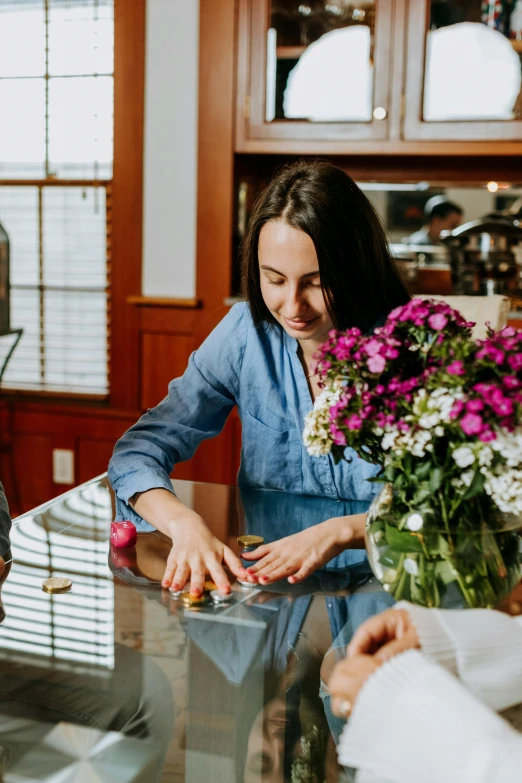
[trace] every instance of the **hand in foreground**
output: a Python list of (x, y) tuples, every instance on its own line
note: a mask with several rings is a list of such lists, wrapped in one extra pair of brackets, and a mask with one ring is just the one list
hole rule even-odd
[(358, 655), (351, 658), (345, 658), (337, 664), (330, 679), (329, 688), (332, 698), (332, 710), (334, 714), (342, 718), (347, 718), (358, 696), (361, 689), (368, 679), (379, 667), (383, 663), (376, 656), (368, 655)]
[(405, 609), (396, 609), (392, 608), (372, 617), (360, 626), (354, 635), (347, 649), (347, 655), (349, 659), (364, 655), (375, 655), (381, 662), (409, 649), (419, 648), (420, 644), (417, 633), (409, 614)]
[(205, 577), (208, 573), (221, 592), (230, 593), (230, 583), (223, 566), (226, 565), (235, 576), (243, 579), (247, 579), (247, 574), (240, 561), (230, 548), (222, 543), (212, 534), (202, 518), (188, 510), (186, 515), (177, 519), (169, 524), (169, 531), (173, 544), (168, 559), (161, 587), (181, 590), (190, 579), (190, 592), (195, 596), (200, 596), (204, 589)]
[[(251, 581), (266, 584), (285, 578), (292, 584), (302, 581), (350, 545), (350, 542), (356, 538), (357, 524), (351, 525), (347, 516), (331, 519), (295, 534), (262, 546), (242, 556), (246, 560), (256, 560), (257, 562), (247, 569)], [(364, 515), (360, 515), (361, 519), (353, 518), (364, 525)]]

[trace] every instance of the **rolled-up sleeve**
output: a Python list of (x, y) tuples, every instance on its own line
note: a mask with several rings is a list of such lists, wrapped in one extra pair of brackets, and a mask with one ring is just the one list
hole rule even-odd
[(154, 488), (163, 488), (173, 491), (169, 476), (177, 463), (191, 458), (201, 442), (220, 433), (230, 412), (236, 403), (239, 381), (239, 374), (246, 342), (246, 304), (235, 305), (198, 350), (191, 355), (187, 369), (183, 375), (169, 384), (167, 397), (156, 407), (150, 410), (117, 442), (109, 466), (109, 479), (118, 498), (126, 504), (135, 493)]

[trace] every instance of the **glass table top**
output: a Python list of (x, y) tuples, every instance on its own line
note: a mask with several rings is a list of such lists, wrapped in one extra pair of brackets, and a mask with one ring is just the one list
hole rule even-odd
[[(11, 535), (12, 555), (1, 589), (5, 618), (0, 627), (0, 768), (7, 780), (36, 780), (42, 769), (58, 774), (76, 756), (71, 747), (95, 746), (90, 763), (98, 763), (97, 780), (118, 780), (267, 783), (350, 780), (350, 772), (337, 766), (335, 744), (343, 723), (334, 717), (320, 680), (342, 654), (357, 625), (394, 602), (372, 578), (362, 553), (344, 553), (299, 586), (281, 582), (262, 589), (234, 587), (230, 602), (187, 609), (160, 584), (170, 547), (168, 539), (157, 532), (139, 533), (135, 549), (116, 549), (110, 546), (110, 523), (114, 517), (114, 498), (106, 478), (100, 477), (15, 520)], [(237, 551), (236, 536), (246, 533), (260, 534), (268, 542), (333, 517), (366, 511), (365, 504), (208, 484), (173, 481), (177, 496), (204, 517), (213, 533)], [(50, 595), (42, 590), (42, 581), (53, 575), (72, 579), (70, 592)]]

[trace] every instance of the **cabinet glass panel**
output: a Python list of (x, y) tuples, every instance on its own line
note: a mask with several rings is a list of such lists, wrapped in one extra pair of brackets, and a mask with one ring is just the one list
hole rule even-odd
[(433, 0), (430, 4), (427, 35), (423, 108), (423, 120), (429, 122), (441, 121), (500, 120), (510, 121), (520, 119), (522, 110), (522, 0)]
[(374, 75), (373, 59), (376, 5), (373, 1), (336, 0), (337, 2), (286, 0), (273, 0), (269, 5), (269, 27), (267, 36), (266, 121), (297, 120), (315, 122), (368, 122), (372, 121)]

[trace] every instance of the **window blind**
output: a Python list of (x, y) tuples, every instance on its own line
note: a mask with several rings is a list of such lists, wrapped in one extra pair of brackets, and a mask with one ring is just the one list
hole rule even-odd
[[(107, 562), (107, 515), (112, 513), (110, 495), (106, 489), (97, 486), (86, 488), (79, 498), (71, 498), (41, 515), (25, 519), (13, 526), (11, 539), (14, 556), (11, 572), (2, 589), (7, 610), (0, 637), (0, 659), (28, 658), (38, 665), (71, 668), (78, 673), (78, 666), (108, 674), (114, 667), (114, 584)], [(69, 575), (75, 584), (74, 592), (64, 595), (47, 595), (42, 590), (42, 580), (57, 574)]]
[[(25, 330), (4, 377), (3, 386), (10, 388), (107, 396), (108, 390), (110, 319), (110, 191), (112, 172), (113, 120), (114, 0), (0, 0), (0, 221), (9, 236), (11, 252), (11, 327)], [(0, 360), (10, 347), (6, 337), (0, 342)]]

